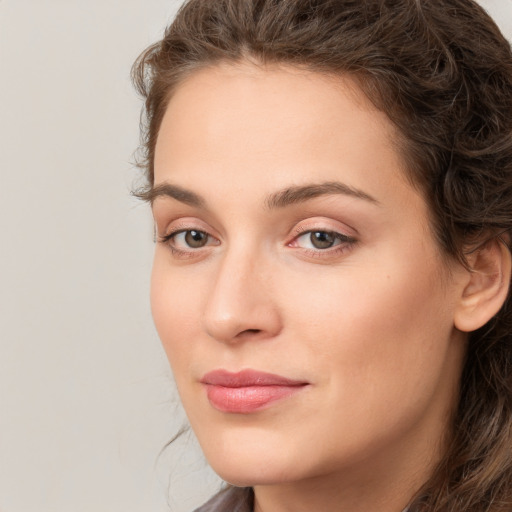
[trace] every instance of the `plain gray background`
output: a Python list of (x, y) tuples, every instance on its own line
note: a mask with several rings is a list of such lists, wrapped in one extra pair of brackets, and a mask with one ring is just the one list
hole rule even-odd
[[(143, 48), (157, 39), (181, 2), (177, 0), (0, 0), (0, 232), (0, 512), (189, 512), (217, 488), (218, 483), (201, 458), (192, 436), (186, 435), (159, 459), (158, 452), (185, 420), (177, 402), (168, 365), (152, 325), (148, 296), (152, 248), (152, 225), (148, 209), (128, 195), (139, 173), (130, 164), (138, 142), (139, 101), (129, 82), (130, 65)], [(484, 0), (484, 4), (508, 36), (512, 39), (512, 0)]]

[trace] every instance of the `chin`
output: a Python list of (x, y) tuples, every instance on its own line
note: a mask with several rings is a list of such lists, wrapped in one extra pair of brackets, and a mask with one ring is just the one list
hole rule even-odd
[(220, 462), (212, 461), (210, 464), (215, 472), (226, 482), (237, 487), (250, 487), (260, 485), (273, 485), (298, 480), (297, 475), (293, 474), (290, 469), (286, 464), (274, 464), (267, 459), (265, 462), (260, 461), (244, 464), (228, 462)]
[(261, 432), (255, 433), (245, 432), (241, 433), (234, 430), (229, 435), (219, 436), (215, 440), (211, 438), (205, 439), (199, 434), (198, 438), (207, 460), (214, 471), (225, 481), (233, 485), (240, 487), (275, 484), (300, 479), (300, 462), (304, 463), (304, 457), (297, 458), (300, 453), (296, 446), (290, 446), (278, 433)]

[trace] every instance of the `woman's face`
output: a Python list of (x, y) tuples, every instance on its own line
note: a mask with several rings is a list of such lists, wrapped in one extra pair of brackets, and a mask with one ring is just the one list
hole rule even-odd
[(196, 72), (179, 86), (168, 106), (156, 144), (154, 216), (159, 239), (155, 252), (151, 295), (154, 320), (170, 362), (188, 418), (212, 467), (225, 479), (240, 486), (301, 481), (321, 475), (383, 467), (416, 475), (436, 458), (455, 398), (464, 346), (462, 335), (454, 328), (453, 314), (460, 292), (460, 270), (441, 255), (430, 231), (426, 202), (406, 179), (394, 129), (384, 114), (373, 107), (350, 79), (333, 79), (294, 68), (223, 64)]

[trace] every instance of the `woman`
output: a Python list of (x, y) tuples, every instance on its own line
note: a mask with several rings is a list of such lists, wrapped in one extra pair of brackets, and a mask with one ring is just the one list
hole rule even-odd
[(151, 203), (157, 235), (151, 297), (155, 324), (165, 347), (187, 415), (211, 466), (231, 485), (199, 511), (412, 511), (493, 512), (512, 510), (512, 317), (508, 298), (511, 272), (510, 231), (512, 224), (512, 56), (510, 47), (486, 13), (472, 0), (189, 0), (183, 7), (161, 41), (147, 50), (134, 66), (134, 81), (146, 100), (145, 167), (148, 185), (139, 195)]

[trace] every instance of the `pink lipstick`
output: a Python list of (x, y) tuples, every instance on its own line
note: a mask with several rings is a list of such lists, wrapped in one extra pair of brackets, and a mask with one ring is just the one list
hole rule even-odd
[(200, 382), (206, 387), (207, 397), (213, 407), (222, 412), (244, 414), (252, 413), (265, 408), (273, 402), (286, 398), (300, 391), (307, 386), (308, 382), (293, 380), (273, 374), (248, 369), (236, 373), (232, 373), (225, 370), (215, 370), (204, 375)]

